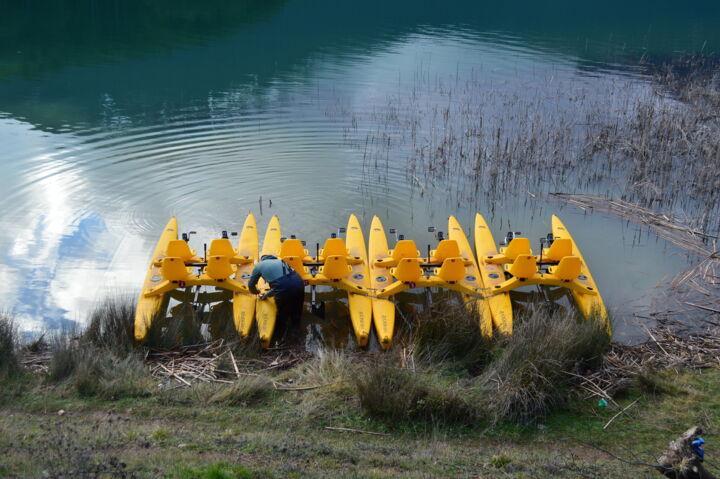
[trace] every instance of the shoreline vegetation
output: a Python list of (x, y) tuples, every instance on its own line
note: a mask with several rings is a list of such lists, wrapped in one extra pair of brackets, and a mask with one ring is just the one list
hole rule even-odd
[(243, 344), (232, 337), (208, 341), (191, 310), (163, 329), (174, 341), (154, 342), (161, 332), (154, 331), (147, 344), (134, 345), (132, 331), (134, 304), (124, 298), (109, 298), (95, 308), (84, 331), (67, 331), (42, 337), (30, 344), (20, 344), (11, 314), (0, 318), (1, 363), (0, 474), (6, 477), (248, 477), (379, 477), (388, 474), (403, 477), (655, 477), (661, 447), (693, 423), (709, 430), (720, 417), (720, 375), (716, 353), (720, 346), (717, 328), (701, 333), (681, 333), (669, 323), (649, 331), (650, 341), (633, 346), (610, 343), (602, 324), (541, 304), (531, 305), (519, 319), (512, 337), (487, 340), (477, 333), (476, 316), (449, 300), (404, 321), (392, 349), (383, 353), (286, 346), (262, 351), (255, 339)]
[(393, 174), (405, 174), (414, 193), (457, 205), (482, 203), (492, 214), (497, 206), (507, 202), (509, 194), (525, 198), (526, 203), (542, 195), (574, 188), (581, 193), (592, 193), (688, 218), (696, 230), (713, 235), (720, 235), (720, 175), (720, 115), (720, 81), (717, 58), (689, 56), (661, 66), (639, 65), (644, 73), (639, 77), (603, 81), (600, 73), (597, 82), (578, 85), (558, 80), (527, 79), (526, 91), (536, 91), (535, 81), (552, 82), (536, 96), (506, 91), (487, 85), (480, 73), (429, 78), (419, 74), (412, 89), (388, 98), (385, 105), (367, 116), (346, 111), (330, 112), (346, 123), (345, 142), (362, 155), (367, 187), (385, 182), (390, 170), (398, 170)]

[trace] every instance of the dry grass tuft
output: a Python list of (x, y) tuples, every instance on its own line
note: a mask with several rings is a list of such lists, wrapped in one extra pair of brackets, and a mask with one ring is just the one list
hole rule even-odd
[(18, 353), (18, 335), (16, 326), (12, 316), (5, 312), (0, 312), (0, 380), (3, 380), (18, 376), (21, 372), (21, 368)]
[(445, 383), (434, 377), (395, 367), (386, 360), (374, 363), (369, 363), (362, 367), (355, 378), (358, 397), (362, 408), (369, 416), (389, 421), (394, 424), (418, 420), (436, 423), (461, 424), (475, 424), (480, 416), (480, 410), (472, 405), (457, 385)]
[(299, 409), (305, 418), (314, 422), (323, 422), (344, 415), (354, 414), (357, 409), (356, 391), (354, 385), (353, 379), (360, 366), (358, 358), (341, 350), (319, 348), (311, 358), (289, 372), (294, 384), (300, 387), (309, 387), (315, 389), (301, 393)]
[(503, 420), (526, 422), (534, 420), (545, 415), (553, 408), (563, 404), (567, 396), (566, 387), (570, 378), (567, 372), (581, 371), (600, 360), (609, 343), (604, 324), (600, 321), (579, 319), (569, 314), (551, 315), (539, 308), (532, 308), (524, 320), (519, 321), (512, 336), (506, 340), (502, 353), (494, 360), (477, 380), (483, 392), (482, 399), (490, 420), (496, 423)]
[(82, 335), (82, 341), (90, 344), (98, 348), (109, 350), (121, 355), (127, 354), (134, 349), (134, 318), (136, 305), (134, 301), (128, 297), (108, 297), (99, 303), (91, 313), (85, 330)]
[(470, 311), (462, 305), (454, 303), (445, 302), (437, 305), (433, 308), (417, 314), (415, 318), (412, 341), (415, 355), (424, 365), (442, 365), (446, 367), (463, 369), (471, 374), (478, 374), (492, 359), (493, 342), (483, 337), (479, 332), (478, 318), (476, 313)]
[(233, 384), (219, 388), (217, 392), (210, 397), (209, 402), (231, 406), (255, 406), (260, 405), (267, 401), (272, 395), (274, 391), (273, 384), (269, 377), (259, 376), (243, 376), (237, 379)]
[(57, 333), (51, 340), (51, 357), (47, 377), (49, 382), (67, 387), (84, 397), (97, 397), (108, 400), (115, 400), (125, 397), (142, 397), (151, 394), (154, 383), (145, 365), (144, 360), (137, 355), (126, 351), (119, 355), (110, 346), (100, 347), (84, 341), (71, 330)]

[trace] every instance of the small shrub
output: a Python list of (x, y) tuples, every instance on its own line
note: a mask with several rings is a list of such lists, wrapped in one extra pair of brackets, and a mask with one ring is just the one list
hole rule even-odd
[(64, 332), (55, 336), (52, 343), (52, 356), (47, 379), (54, 384), (64, 382), (82, 397), (98, 397), (109, 400), (114, 400), (126, 397), (141, 397), (149, 394), (153, 383), (143, 361), (136, 355), (124, 353), (120, 356), (108, 349), (102, 349), (87, 343), (82, 342), (69, 332)]
[(134, 348), (134, 325), (135, 303), (132, 299), (121, 297), (112, 297), (104, 299), (91, 313), (86, 328), (82, 335), (82, 341), (98, 348), (112, 351), (120, 356), (130, 353)]
[(316, 350), (313, 358), (303, 363), (299, 371), (299, 375), (298, 382), (307, 385), (323, 385), (332, 384), (344, 381), (352, 375), (353, 371), (353, 364), (350, 356), (346, 353), (340, 350), (328, 349), (321, 347)]
[(370, 416), (396, 423), (415, 420), (436, 421), (448, 423), (473, 424), (479, 416), (477, 410), (468, 403), (456, 387), (430, 382), (428, 378), (404, 369), (394, 367), (387, 363), (364, 366), (355, 378), (357, 392), (361, 406)]
[(47, 377), (50, 382), (57, 383), (68, 378), (75, 372), (78, 365), (82, 361), (83, 350), (80, 346), (76, 337), (74, 330), (64, 330), (56, 334), (52, 337), (50, 346), (52, 353)]
[(484, 338), (480, 333), (477, 313), (470, 311), (462, 305), (444, 302), (434, 308), (418, 314), (415, 320), (414, 336), (412, 340), (415, 346), (415, 352), (419, 359), (429, 364), (442, 364), (455, 365), (473, 374), (479, 373), (492, 360), (492, 344), (491, 340)]
[(217, 403), (232, 406), (251, 406), (258, 405), (266, 401), (271, 395), (274, 389), (270, 378), (259, 376), (242, 376), (231, 385), (222, 388), (209, 398), (211, 403)]
[(358, 368), (351, 354), (344, 351), (320, 347), (314, 351), (314, 356), (290, 371), (296, 385), (300, 387), (318, 387), (312, 391), (300, 395), (298, 408), (306, 419), (315, 423), (322, 423), (329, 422), (348, 414), (355, 414), (357, 407), (357, 396), (353, 378)]
[(519, 321), (512, 336), (506, 340), (505, 347), (500, 355), (477, 380), (483, 393), (481, 399), (492, 421), (509, 420), (527, 422), (545, 414), (553, 407), (564, 403), (566, 396), (565, 387), (570, 377), (565, 372), (579, 370), (598, 360), (609, 343), (604, 324), (600, 321), (579, 319), (569, 314), (552, 315), (539, 308), (532, 308), (527, 317)]
[(512, 459), (510, 457), (503, 455), (493, 455), (490, 460), (490, 465), (498, 469), (501, 469), (512, 463)]
[(157, 441), (163, 441), (167, 440), (169, 437), (168, 433), (165, 429), (159, 428), (152, 433), (152, 438)]
[(18, 376), (21, 372), (21, 368), (18, 353), (18, 341), (17, 330), (13, 319), (8, 313), (0, 312), (0, 380), (4, 380), (10, 378)]

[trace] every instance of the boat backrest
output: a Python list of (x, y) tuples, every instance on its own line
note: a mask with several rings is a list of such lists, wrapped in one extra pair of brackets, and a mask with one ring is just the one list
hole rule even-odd
[(567, 238), (557, 238), (552, 242), (551, 246), (544, 251), (544, 260), (551, 261), (560, 261), (564, 257), (572, 255), (572, 241)]
[(414, 241), (412, 240), (399, 240), (396, 244), (394, 249), (392, 255), (393, 260), (398, 262), (405, 258), (419, 258), (419, 252)]
[(463, 278), (465, 274), (465, 265), (463, 259), (459, 256), (445, 259), (440, 268), (435, 273), (444, 281), (451, 283), (457, 282)]
[(212, 240), (210, 247), (208, 251), (208, 256), (225, 256), (230, 258), (235, 256), (235, 252), (229, 239), (225, 238), (221, 238)]
[(176, 257), (180, 258), (185, 262), (189, 262), (193, 259), (194, 255), (189, 246), (187, 242), (183, 240), (172, 240), (168, 243), (165, 256), (170, 257)]
[(511, 240), (507, 247), (501, 248), (500, 252), (504, 254), (510, 261), (515, 261), (519, 255), (532, 255), (530, 242), (528, 238), (518, 237)]
[(581, 273), (581, 262), (579, 257), (575, 256), (564, 256), (556, 267), (551, 267), (549, 271), (563, 281), (570, 281), (576, 279)]
[(348, 264), (346, 254), (326, 256), (324, 264), (320, 269), (320, 273), (329, 279), (336, 280), (346, 277), (351, 272), (352, 268)]
[(535, 257), (530, 254), (521, 254), (516, 257), (514, 262), (509, 267), (507, 271), (512, 275), (520, 279), (530, 279), (537, 271), (537, 266)]
[(234, 270), (230, 262), (229, 256), (217, 255), (209, 256), (205, 272), (209, 277), (215, 280), (224, 280), (229, 278), (234, 272)]
[(164, 279), (170, 281), (182, 281), (188, 279), (189, 274), (182, 257), (163, 257), (161, 264), (161, 274)]
[(280, 255), (281, 258), (285, 259), (285, 257), (296, 257), (303, 258), (307, 253), (300, 239), (292, 239), (287, 239), (281, 244)]
[(343, 239), (341, 238), (330, 238), (325, 241), (324, 246), (320, 253), (321, 258), (327, 258), (331, 256), (338, 255), (347, 256), (348, 254), (347, 248)]
[(459, 247), (456, 240), (443, 240), (439, 242), (437, 249), (432, 252), (431, 255), (430, 262), (435, 263), (442, 263), (448, 258), (454, 258), (460, 256), (460, 252)]
[(423, 273), (420, 264), (420, 258), (402, 258), (399, 262), (397, 267), (391, 270), (392, 275), (398, 280), (402, 282), (414, 282), (419, 280)]

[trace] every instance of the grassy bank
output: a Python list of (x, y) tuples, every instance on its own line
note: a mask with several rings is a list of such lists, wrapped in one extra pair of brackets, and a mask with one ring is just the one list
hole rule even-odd
[[(599, 326), (564, 315), (551, 316), (540, 308), (530, 312), (520, 321), (512, 338), (483, 341), (476, 332), (475, 319), (462, 308), (445, 306), (409, 319), (395, 349), (381, 355), (321, 349), (313, 353), (284, 350), (263, 352), (231, 342), (227, 348), (177, 347), (170, 352), (122, 346), (129, 316), (121, 304), (104, 303), (84, 333), (59, 335), (48, 343), (47, 361), (30, 373), (26, 367), (3, 377), (0, 422), (0, 476), (17, 477), (389, 477), (655, 477), (648, 467), (624, 464), (601, 450), (608, 450), (621, 457), (650, 464), (670, 439), (693, 423), (710, 428), (719, 414), (718, 388), (719, 371), (646, 371), (620, 390), (607, 407), (598, 407), (598, 398), (578, 388), (573, 376), (594, 369), (605, 346)], [(164, 368), (173, 372), (183, 360), (190, 361), (184, 371), (198, 370), (198, 364), (213, 363), (212, 381), (197, 373), (196, 378), (153, 373)], [(9, 351), (19, 366), (32, 354), (15, 343)], [(604, 427), (620, 409), (632, 404), (630, 408)]]

